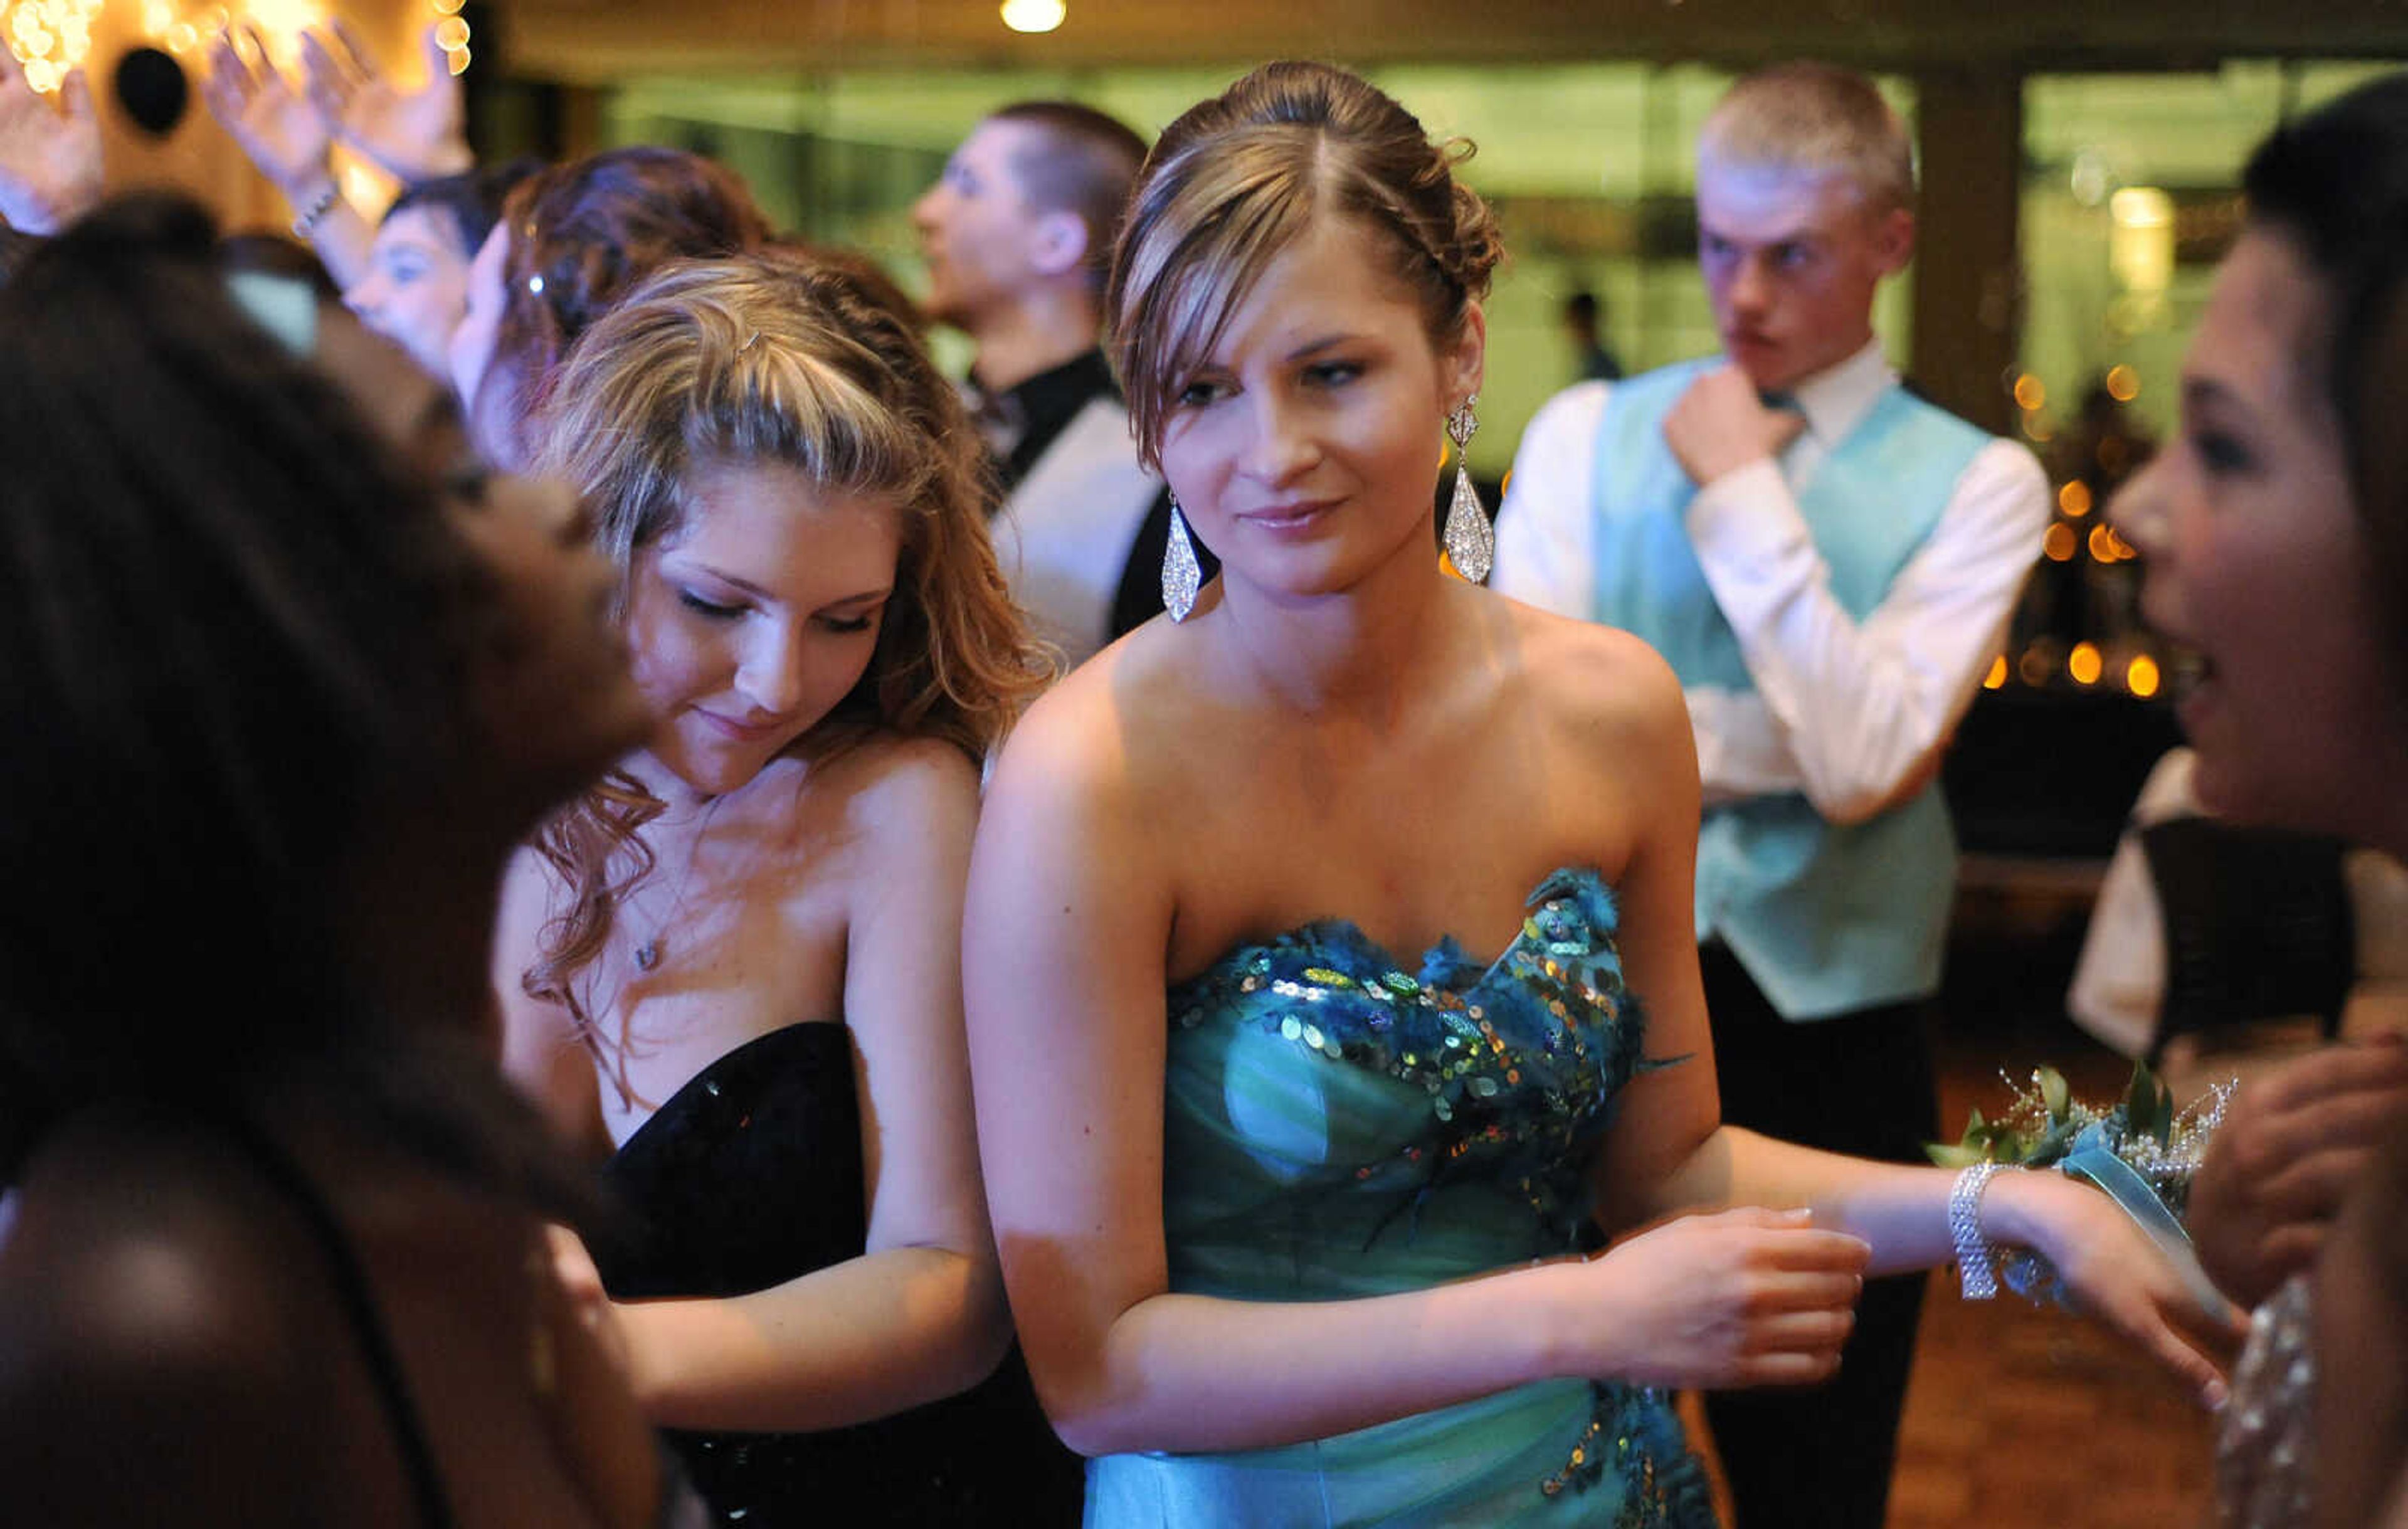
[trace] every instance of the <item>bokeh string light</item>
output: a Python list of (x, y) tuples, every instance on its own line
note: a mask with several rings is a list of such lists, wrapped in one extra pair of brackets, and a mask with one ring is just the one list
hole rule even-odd
[(461, 13), (465, 0), (432, 0), (434, 11), (444, 19), (437, 24), (437, 40), (447, 55), (450, 72), (454, 78), (465, 73), (471, 62), (469, 48), (470, 24)]
[[(211, 36), (227, 27), (256, 28), (279, 68), (296, 67), (299, 34), (329, 23), (332, 12), (317, 0), (251, 0), (241, 7), (189, 4), (184, 0), (139, 0), (141, 40), (179, 57), (191, 57)], [(69, 72), (86, 62), (105, 0), (0, 0), (0, 32), (36, 93), (54, 94)], [(463, 75), (470, 65), (470, 25), (461, 12), (464, 0), (431, 0), (430, 9), (439, 20), (437, 36), (452, 76)]]
[(37, 92), (48, 94), (57, 91), (68, 73), (82, 63), (90, 49), (92, 27), (100, 11), (103, 0), (19, 0), (0, 9), (0, 33), (23, 69), (29, 84)]

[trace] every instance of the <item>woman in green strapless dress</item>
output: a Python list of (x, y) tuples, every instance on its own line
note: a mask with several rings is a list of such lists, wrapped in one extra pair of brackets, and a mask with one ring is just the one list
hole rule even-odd
[[(1269, 65), (1175, 122), (1154, 149), (1115, 255), (1109, 311), (1140, 443), (1224, 569), (1200, 593), (1182, 578), (1178, 527), (1165, 589), (1172, 613), (1105, 650), (1035, 707), (998, 762), (975, 850), (964, 954), (982, 1159), (1015, 1320), (1050, 1417), (1090, 1463), (1086, 1522), (1098, 1529), (1293, 1525), (1711, 1524), (1713, 1512), (1661, 1388), (1809, 1383), (1830, 1373), (1864, 1273), (1938, 1264), (1950, 1255), (1950, 1175), (1815, 1154), (1721, 1126), (1690, 916), (1699, 786), (1682, 694), (1660, 659), (1627, 634), (1533, 612), (1450, 574), (1434, 555), (1433, 460), (1442, 420), (1465, 420), (1481, 378), (1496, 224), (1412, 115), (1356, 78), (1317, 65)], [(2086, 1301), (2204, 1389), (2214, 1370), (2173, 1327), (2192, 1309), (2176, 1276), (2102, 1195), (2050, 1175), (2000, 1175), (1974, 1210), (1979, 1235), (2043, 1251)], [(1484, 523), (1468, 502), (1446, 528), (1454, 566), (1484, 572)]]

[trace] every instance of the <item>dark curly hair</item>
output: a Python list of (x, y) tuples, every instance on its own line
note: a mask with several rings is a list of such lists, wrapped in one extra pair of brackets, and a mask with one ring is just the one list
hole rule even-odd
[(695, 153), (646, 145), (613, 150), (542, 171), (520, 182), (508, 197), (501, 218), (509, 237), (494, 348), (473, 399), (464, 400), (489, 452), (505, 467), (523, 464), (534, 456), (533, 422), (548, 402), (561, 364), (579, 337), (635, 285), (672, 259), (720, 257), (755, 250), (767, 240), (770, 227), (736, 174)]
[[(190, 201), (152, 193), (110, 204), (30, 253), (0, 296), (0, 458), (10, 465), (0, 513), (0, 652), (9, 743), (0, 753), (0, 858), (18, 886), (0, 932), (0, 1176), (55, 1118), (103, 1092), (140, 1091), (147, 1080), (192, 1092), (266, 1060), (325, 1050), (330, 1012), (353, 1013), (334, 912), (347, 859), (362, 847), (371, 803), (430, 772), (451, 779), (476, 743), (466, 664), (473, 592), (484, 584), (433, 485), (404, 466), (335, 385), (249, 316), (229, 293), (209, 216)], [(237, 1012), (237, 1023), (204, 1023), (194, 1005)]]

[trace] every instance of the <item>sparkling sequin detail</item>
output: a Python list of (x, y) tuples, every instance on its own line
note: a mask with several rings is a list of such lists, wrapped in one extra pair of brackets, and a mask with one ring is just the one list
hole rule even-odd
[[(1669, 1062), (1642, 1060), (1643, 1017), (1624, 982), (1612, 891), (1593, 869), (1555, 873), (1532, 893), (1520, 931), (1494, 961), (1480, 965), (1444, 939), (1413, 968), (1346, 920), (1324, 920), (1236, 949), (1171, 991), (1165, 1217), (1174, 1289), (1246, 1299), (1309, 1300), (1383, 1292), (1595, 1248), (1591, 1173), (1622, 1089), (1637, 1072)], [(1377, 1452), (1393, 1448), (1408, 1475), (1433, 1436), (1453, 1458), (1513, 1462), (1491, 1479), (1474, 1467), (1450, 1489), (1472, 1494), (1477, 1517), (1457, 1504), (1413, 1522), (1555, 1522), (1570, 1495), (1584, 1500), (1572, 1518), (1618, 1529), (1711, 1529), (1713, 1510), (1675, 1416), (1661, 1394), (1620, 1385), (1552, 1383), (1543, 1407), (1507, 1394), (1466, 1406), (1548, 1419), (1545, 1447), (1440, 1413), (1316, 1445), (1350, 1482), (1377, 1473)], [(1401, 1499), (1381, 1511), (1352, 1505), (1362, 1522), (1404, 1510)], [(1144, 1489), (1180, 1493), (1173, 1470)], [(1246, 1470), (1241, 1459), (1195, 1471)]]
[(2315, 1379), (2312, 1289), (2307, 1275), (2297, 1275), (2253, 1314), (2250, 1335), (2235, 1371), (2216, 1445), (2217, 1522), (2225, 1529), (2274, 1529), (2307, 1522), (2311, 1504), (2308, 1473)]
[[(1516, 941), (1487, 969), (1472, 964), (1451, 939), (1439, 944), (1415, 977), (1350, 922), (1314, 923), (1262, 945), (1241, 947), (1170, 995), (1170, 1016), (1182, 1030), (1238, 1015), (1330, 1062), (1369, 1069), (1422, 1090), (1429, 1102), (1426, 1127), (1387, 1157), (1354, 1166), (1357, 1182), (1399, 1192), (1398, 1212), (1454, 1175), (1475, 1173), (1513, 1183), (1563, 1248), (1587, 1213), (1585, 1149), (1610, 1120), (1613, 1094), (1639, 1067), (1643, 1024), (1623, 982), (1611, 890), (1594, 873), (1566, 870), (1541, 885)], [(1499, 993), (1522, 1021), (1500, 1029), (1491, 995)]]
[(1672, 1415), (1669, 1396), (1660, 1390), (1595, 1384), (1591, 1420), (1563, 1469), (1541, 1482), (1540, 1492), (1548, 1498), (1590, 1490), (1612, 1469), (1626, 1488), (1626, 1499), (1612, 1529), (1649, 1529), (1713, 1522), (1710, 1485), (1700, 1463), (1686, 1449), (1677, 1428), (1668, 1423)]

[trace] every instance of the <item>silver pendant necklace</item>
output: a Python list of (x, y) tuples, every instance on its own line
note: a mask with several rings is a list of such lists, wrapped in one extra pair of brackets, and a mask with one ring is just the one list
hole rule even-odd
[(697, 862), (701, 844), (716, 813), (726, 797), (715, 797), (704, 812), (690, 842), (685, 864), (680, 874), (669, 902), (648, 936), (634, 947), (633, 959), (639, 972), (648, 974), (655, 970), (663, 958), (663, 941), (669, 926), (682, 909), (685, 892)]

